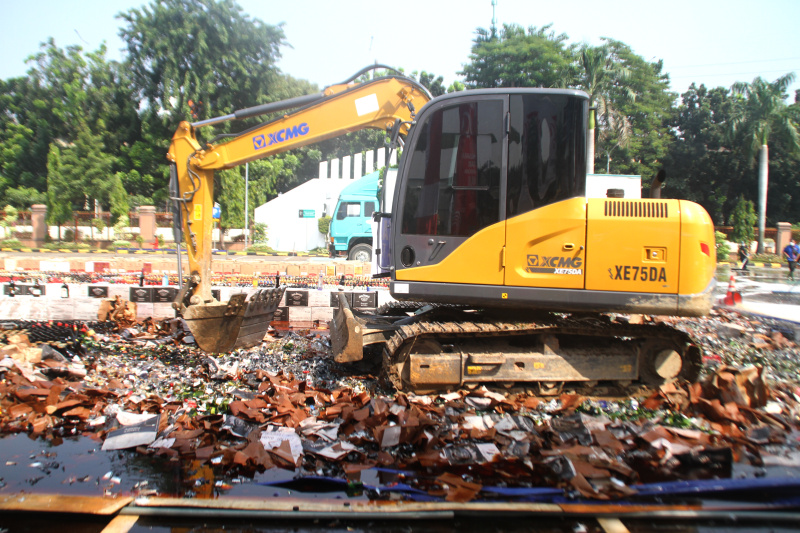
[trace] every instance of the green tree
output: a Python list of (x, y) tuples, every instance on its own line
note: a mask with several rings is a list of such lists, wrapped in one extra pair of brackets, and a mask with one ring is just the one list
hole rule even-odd
[[(182, 120), (196, 121), (229, 114), (236, 110), (317, 91), (316, 87), (307, 82), (282, 75), (275, 66), (284, 38), (283, 28), (246, 16), (234, 0), (154, 0), (140, 9), (132, 9), (118, 15), (124, 24), (119, 33), (126, 43), (128, 56), (125, 62), (136, 98), (145, 104), (140, 114), (142, 124), (140, 138), (123, 152), (129, 163), (123, 170), (137, 169), (138, 177), (129, 172), (124, 178), (125, 186), (130, 188), (132, 202), (140, 203), (149, 200), (156, 206), (167, 202), (168, 167), (164, 158), (164, 146)], [(208, 139), (219, 133), (230, 133), (238, 129), (245, 129), (269, 117), (261, 117), (241, 122), (228, 122), (199, 130), (200, 136)]]
[[(102, 239), (103, 232), (106, 227), (105, 221), (101, 218), (94, 218), (91, 223), (92, 231), (96, 230), (99, 234), (99, 239)], [(92, 233), (92, 240), (94, 240), (94, 236)]]
[[(36, 179), (39, 171), (31, 162), (30, 158), (37, 156), (34, 131), (23, 124), (17, 123), (15, 118), (7, 116), (3, 117), (0, 112), (0, 163), (0, 174), (7, 177), (0, 187), (0, 194), (7, 188), (19, 187), (25, 184), (38, 185), (42, 188), (43, 183)], [(7, 99), (10, 95), (4, 95)]]
[(182, 119), (201, 120), (268, 101), (270, 84), (279, 76), (275, 64), (280, 55), (279, 48), (285, 42), (282, 27), (267, 24), (246, 15), (234, 0), (154, 0), (147, 6), (122, 13), (117, 16), (126, 23), (118, 34), (126, 42), (128, 53), (127, 64), (135, 91), (152, 109), (163, 115), (167, 123), (174, 126)]
[(218, 192), (215, 193), (215, 199), (220, 205), (221, 210), (220, 227), (223, 232), (233, 228), (244, 228), (244, 204), (245, 188), (243, 172), (239, 167), (233, 169), (223, 170), (216, 173), (215, 180), (218, 184)]
[(567, 44), (567, 34), (557, 35), (551, 31), (551, 24), (538, 28), (532, 26), (526, 29), (516, 24), (504, 24), (498, 33), (478, 27), (472, 46), (469, 61), (459, 74), (464, 76), (466, 86), (471, 89), (478, 88), (509, 87), (566, 87), (575, 77), (577, 66), (575, 62), (576, 46)]
[(128, 194), (124, 186), (122, 175), (118, 172), (112, 177), (108, 193), (109, 210), (111, 214), (111, 221), (112, 225), (122, 220), (127, 226), (128, 214), (130, 210), (130, 205), (128, 199)]
[[(616, 58), (620, 66), (629, 72), (624, 81), (613, 86), (609, 91), (607, 100), (620, 116), (630, 124), (630, 132), (626, 144), (616, 148), (617, 157), (612, 159), (608, 164), (610, 173), (642, 175), (644, 179), (654, 176), (662, 168), (671, 144), (675, 138), (670, 126), (675, 110), (673, 103), (677, 95), (669, 91), (669, 77), (662, 71), (663, 65), (662, 61), (649, 62), (633, 52), (629, 46), (619, 41), (605, 39), (611, 55)], [(635, 94), (636, 98), (632, 99), (630, 94)]]
[(79, 128), (85, 127), (100, 137), (105, 150), (115, 156), (134, 141), (140, 130), (137, 115), (137, 103), (133, 99), (118, 64), (105, 60), (106, 49), (104, 44), (97, 51), (86, 53), (77, 45), (61, 49), (51, 38), (41, 45), (39, 52), (29, 57), (28, 62), (31, 67), (26, 76), (0, 83), (0, 170), (8, 179), (7, 188), (33, 188), (41, 193), (45, 190), (48, 173), (48, 155), (53, 141), (67, 147), (77, 139)]
[(4, 216), (0, 222), (0, 226), (2, 226), (4, 230), (3, 233), (3, 239), (7, 240), (12, 238), (12, 232), (11, 228), (15, 225), (19, 216), (19, 213), (17, 209), (11, 205), (6, 205), (4, 209)]
[(754, 239), (754, 225), (757, 219), (754, 207), (753, 202), (744, 198), (744, 196), (740, 196), (735, 206), (731, 215), (731, 222), (733, 227), (733, 231), (731, 237), (734, 242), (749, 245)]
[(24, 210), (30, 209), (31, 206), (35, 204), (41, 204), (46, 202), (46, 194), (39, 191), (32, 187), (18, 186), (20, 187), (5, 189), (4, 194), (7, 202), (11, 205)]
[(75, 207), (82, 207), (92, 199), (98, 200), (102, 205), (110, 205), (110, 197), (115, 185), (112, 172), (112, 168), (116, 158), (104, 152), (101, 137), (91, 133), (85, 125), (79, 125), (76, 141), (67, 148), (61, 151), (60, 171), (61, 177), (66, 184), (65, 190), (68, 194), (66, 198)]
[(253, 241), (254, 244), (266, 244), (268, 241), (268, 228), (266, 224), (260, 223), (254, 224)]
[(319, 218), (318, 221), (318, 231), (323, 235), (327, 235), (331, 224), (332, 217), (326, 215)]
[(62, 172), (61, 153), (59, 148), (55, 144), (52, 144), (48, 155), (47, 194), (47, 223), (53, 225), (57, 225), (59, 233), (59, 240), (61, 240), (61, 225), (71, 219), (73, 210), (70, 198), (74, 196), (75, 192), (64, 178)]
[(580, 70), (578, 80), (578, 86), (588, 93), (590, 109), (587, 144), (587, 173), (595, 173), (595, 129), (598, 111), (604, 126), (606, 143), (622, 147), (626, 145), (630, 135), (631, 126), (626, 117), (617, 112), (611, 101), (612, 89), (616, 87), (621, 89), (620, 93), (630, 100), (635, 100), (635, 93), (631, 87), (624, 85), (624, 81), (630, 76), (631, 71), (616, 61), (609, 46), (595, 47), (586, 45), (581, 48), (580, 59)]
[(731, 251), (725, 234), (719, 231), (715, 231), (715, 241), (717, 261), (720, 262), (727, 262)]
[(466, 90), (466, 88), (465, 84), (459, 81), (455, 81), (450, 85), (448, 86), (447, 93), (457, 92)]
[(418, 76), (416, 72), (412, 73), (412, 77), (415, 79), (430, 92), (433, 97), (441, 96), (447, 92), (444, 86), (444, 80), (442, 76), (436, 76), (435, 74), (429, 73), (423, 70)]
[(731, 87), (733, 94), (742, 97), (735, 109), (730, 122), (731, 135), (742, 135), (746, 152), (752, 164), (758, 158), (758, 253), (764, 253), (764, 235), (766, 222), (767, 200), (769, 177), (769, 141), (773, 132), (782, 136), (792, 151), (800, 150), (797, 124), (793, 118), (786, 102), (788, 87), (794, 82), (795, 76), (792, 72), (770, 83), (759, 77), (755, 78), (752, 83), (738, 82)]
[(750, 190), (743, 170), (747, 165), (743, 157), (732, 150), (727, 130), (732, 110), (733, 102), (728, 89), (720, 87), (710, 89), (692, 84), (686, 92), (681, 95), (681, 102), (670, 124), (677, 138), (670, 144), (669, 155), (665, 158), (664, 167), (668, 176), (667, 184), (672, 196), (688, 199), (700, 203), (708, 212), (716, 224), (723, 224), (728, 220), (733, 200), (742, 194), (747, 198), (754, 197), (755, 189)]
[(12, 79), (6, 82), (0, 81), (0, 172), (5, 178), (5, 187), (12, 188), (22, 186), (33, 187), (40, 191), (45, 191), (47, 171), (46, 159), (52, 137), (52, 129), (55, 121), (52, 117), (50, 102), (31, 82), (28, 78), (21, 77)]

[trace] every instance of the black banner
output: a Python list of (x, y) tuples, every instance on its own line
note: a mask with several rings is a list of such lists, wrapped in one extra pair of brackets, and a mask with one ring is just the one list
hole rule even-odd
[(289, 308), (284, 306), (285, 307), (278, 307), (275, 312), (273, 317), (273, 321), (285, 322), (289, 320)]
[[(30, 285), (25, 285), (15, 284), (15, 296), (26, 296), (31, 295), (30, 289), (33, 287)], [(9, 296), (10, 292), (10, 287), (7, 283), (4, 287), (4, 294)]]
[(152, 303), (153, 299), (152, 291), (150, 287), (131, 287), (129, 290), (129, 299), (131, 302), (142, 303)]
[(377, 307), (377, 292), (365, 292), (363, 293), (352, 293), (352, 300), (351, 305), (353, 309), (373, 308)]
[(285, 291), (286, 299), (286, 305), (292, 307), (308, 307), (309, 298), (308, 291), (290, 290)]
[(339, 307), (339, 301), (338, 294), (343, 294), (352, 308), (352, 292), (333, 292), (333, 290), (330, 294), (330, 307), (337, 308)]
[(94, 286), (90, 285), (88, 288), (88, 296), (92, 298), (109, 298), (109, 286)]
[(155, 303), (172, 303), (177, 295), (178, 289), (175, 287), (152, 287), (153, 301)]

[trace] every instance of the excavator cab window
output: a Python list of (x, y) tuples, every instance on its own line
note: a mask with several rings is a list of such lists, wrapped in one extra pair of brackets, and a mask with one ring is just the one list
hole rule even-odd
[(585, 98), (563, 94), (511, 94), (510, 99), (510, 118), (507, 214), (509, 218), (562, 200), (585, 195), (585, 157), (587, 102)]
[(416, 127), (421, 129), (414, 147), (409, 151), (411, 159), (403, 207), (402, 232), (406, 234), (468, 237), (483, 228), (500, 220), (500, 189), (503, 147), (503, 100), (487, 99), (460, 103), (440, 108), (429, 115), (424, 123)]

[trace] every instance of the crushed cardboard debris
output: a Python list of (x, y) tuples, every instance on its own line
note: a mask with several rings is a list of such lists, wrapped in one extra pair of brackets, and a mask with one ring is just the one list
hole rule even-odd
[[(698, 384), (671, 383), (638, 398), (587, 398), (571, 393), (542, 399), (528, 392), (500, 392), (484, 388), (433, 395), (400, 394), (385, 389), (375, 376), (354, 376), (332, 361), (328, 339), (318, 332), (271, 333), (271, 343), (210, 358), (193, 348), (180, 321), (126, 323), (123, 312), (115, 327), (103, 332), (77, 330), (68, 342), (34, 345), (22, 331), (4, 335), (0, 349), (0, 424), (3, 432), (23, 432), (44, 438), (76, 433), (102, 440), (104, 450), (133, 449), (143, 455), (162, 456), (208, 469), (223, 481), (237, 475), (277, 468), (294, 471), (298, 477), (324, 476), (357, 482), (365, 469), (393, 469), (396, 482), (408, 485), (415, 493), (462, 503), (479, 497), (484, 487), (552, 487), (586, 498), (602, 500), (630, 497), (638, 483), (731, 477), (735, 464), (800, 468), (798, 445), (800, 390), (797, 384), (798, 352), (794, 340), (764, 332), (771, 326), (730, 313), (678, 324), (703, 339), (708, 372)], [(795, 379), (786, 379), (790, 355)], [(713, 335), (715, 322), (726, 334)]]

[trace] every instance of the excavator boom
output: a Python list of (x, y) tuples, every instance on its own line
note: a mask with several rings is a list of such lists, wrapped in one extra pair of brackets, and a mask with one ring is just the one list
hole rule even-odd
[[(190, 280), (178, 296), (174, 305), (188, 325), (200, 347), (206, 351), (217, 352), (256, 344), (263, 338), (282, 295), (280, 288), (259, 292), (247, 302), (240, 296), (225, 303), (215, 300), (211, 293), (211, 275), (214, 171), (228, 169), (286, 151), (366, 128), (381, 129), (399, 128), (399, 133), (406, 134), (417, 110), (431, 99), (427, 90), (408, 77), (391, 75), (359, 83), (345, 82), (327, 87), (320, 93), (237, 111), (229, 115), (195, 123), (181, 122), (174, 135), (167, 155), (178, 193), (173, 199), (180, 207), (182, 226), (189, 264)], [(226, 142), (201, 145), (196, 136), (198, 128), (222, 122), (282, 111), (294, 108), (279, 117), (237, 134)], [(384, 67), (377, 64), (354, 75), (352, 80), (367, 70)]]

